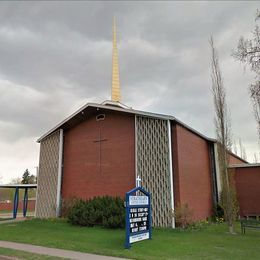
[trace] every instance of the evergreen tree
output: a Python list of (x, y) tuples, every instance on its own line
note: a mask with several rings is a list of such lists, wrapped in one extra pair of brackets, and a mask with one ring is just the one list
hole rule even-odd
[(28, 170), (29, 169), (26, 169), (22, 177), (22, 179), (21, 183), (24, 184), (29, 184), (30, 182), (30, 174)]

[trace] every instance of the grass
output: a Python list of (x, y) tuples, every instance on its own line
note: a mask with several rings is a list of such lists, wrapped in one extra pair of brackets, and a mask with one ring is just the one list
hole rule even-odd
[(0, 221), (4, 221), (14, 219), (12, 218), (0, 218)]
[(260, 259), (260, 234), (259, 230), (247, 230), (245, 235), (241, 235), (238, 225), (238, 235), (231, 235), (227, 233), (227, 228), (225, 224), (211, 225), (204, 227), (199, 230), (192, 230), (184, 231), (168, 229), (153, 229), (153, 239), (133, 244), (130, 250), (124, 249), (124, 242), (125, 234), (124, 230), (113, 230), (103, 229), (98, 227), (92, 228), (79, 227), (70, 225), (63, 220), (40, 220), (34, 219), (22, 222), (0, 225), (0, 239), (50, 247), (59, 248), (91, 253), (139, 259), (211, 259)]
[(61, 260), (65, 258), (60, 258), (56, 257), (48, 256), (41, 255), (29, 253), (23, 251), (10, 249), (2, 248), (0, 248), (0, 259), (2, 255), (3, 256), (15, 257), (19, 259), (34, 260)]

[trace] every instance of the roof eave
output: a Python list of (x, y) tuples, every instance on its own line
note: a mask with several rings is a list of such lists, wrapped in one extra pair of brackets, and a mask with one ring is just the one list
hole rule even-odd
[(88, 103), (82, 107), (68, 117), (66, 118), (57, 125), (51, 129), (39, 138), (37, 141), (39, 143), (48, 136), (53, 133), (57, 131), (58, 129), (62, 128), (62, 124), (63, 125), (78, 114), (89, 107), (99, 108), (116, 111), (133, 114), (142, 115), (150, 117), (168, 120), (175, 120), (175, 118), (171, 116), (153, 113), (135, 110), (131, 108), (123, 108), (122, 106), (118, 107), (113, 105), (109, 106), (110, 105), (92, 103)]
[(227, 167), (231, 169), (232, 168), (249, 168), (256, 167), (260, 167), (260, 163), (256, 163), (252, 164), (250, 163), (246, 163), (248, 164), (232, 164)]
[(63, 125), (78, 114), (89, 107), (91, 107), (103, 109), (110, 110), (127, 113), (143, 116), (160, 119), (174, 121), (190, 131), (204, 139), (210, 142), (216, 142), (216, 140), (208, 137), (202, 134), (189, 126), (181, 121), (172, 116), (148, 112), (137, 110), (135, 110), (126, 106), (124, 107), (120, 106), (108, 105), (108, 103), (96, 104), (98, 103), (88, 103), (82, 107), (68, 117), (66, 118), (57, 125), (51, 129), (46, 133), (40, 137), (37, 141), (39, 143), (48, 136), (53, 133), (62, 128)]

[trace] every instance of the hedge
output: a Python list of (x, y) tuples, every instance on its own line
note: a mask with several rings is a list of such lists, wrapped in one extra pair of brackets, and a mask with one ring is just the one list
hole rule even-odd
[(107, 228), (123, 228), (125, 224), (125, 214), (124, 201), (119, 197), (104, 196), (102, 197), (96, 197), (92, 199), (88, 200), (76, 199), (70, 209), (67, 209), (67, 215), (69, 223), (76, 225), (92, 227), (93, 226), (101, 226)]

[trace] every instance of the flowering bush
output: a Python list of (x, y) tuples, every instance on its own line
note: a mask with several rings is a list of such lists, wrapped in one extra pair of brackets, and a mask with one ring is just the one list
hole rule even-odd
[(222, 217), (216, 217), (216, 222), (219, 223), (223, 223), (224, 222), (224, 218)]

